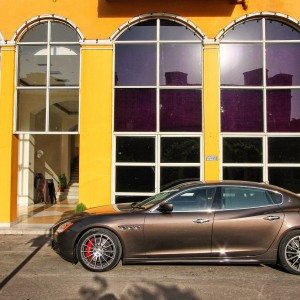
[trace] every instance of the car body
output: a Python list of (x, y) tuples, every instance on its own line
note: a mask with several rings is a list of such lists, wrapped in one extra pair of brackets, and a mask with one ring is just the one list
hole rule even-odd
[(72, 262), (80, 261), (87, 269), (94, 271), (105, 271), (113, 268), (121, 258), (123, 264), (134, 263), (151, 263), (158, 262), (169, 263), (180, 262), (203, 263), (256, 263), (275, 264), (279, 262), (291, 273), (300, 274), (300, 197), (296, 194), (281, 188), (262, 183), (238, 181), (225, 181), (203, 182), (198, 181), (181, 184), (137, 204), (116, 204), (94, 208), (66, 219), (56, 224), (53, 228), (53, 248), (65, 259)]

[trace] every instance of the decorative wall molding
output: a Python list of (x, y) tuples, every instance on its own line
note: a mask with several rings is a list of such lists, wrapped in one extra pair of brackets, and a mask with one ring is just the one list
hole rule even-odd
[(46, 14), (44, 15), (39, 15), (32, 18), (24, 23), (18, 28), (10, 41), (11, 42), (18, 42), (22, 36), (27, 30), (36, 25), (43, 22), (50, 20), (61, 22), (67, 24), (76, 30), (82, 42), (84, 40), (84, 36), (77, 26), (70, 19), (60, 16), (53, 14)]
[(205, 39), (206, 35), (202, 32), (200, 28), (197, 26), (191, 21), (187, 19), (173, 14), (165, 13), (150, 13), (148, 14), (144, 14), (133, 18), (126, 23), (122, 25), (114, 32), (110, 38), (111, 41), (115, 41), (120, 35), (130, 27), (143, 21), (160, 18), (171, 20), (175, 21), (189, 28), (198, 36), (203, 39)]

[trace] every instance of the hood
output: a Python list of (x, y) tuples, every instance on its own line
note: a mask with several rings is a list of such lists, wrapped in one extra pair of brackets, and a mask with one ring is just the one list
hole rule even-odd
[(134, 211), (131, 206), (131, 203), (125, 203), (123, 204), (115, 204), (102, 206), (91, 208), (85, 211), (83, 211), (87, 214), (93, 215), (95, 214), (99, 215), (108, 214), (120, 214), (128, 212), (133, 212)]

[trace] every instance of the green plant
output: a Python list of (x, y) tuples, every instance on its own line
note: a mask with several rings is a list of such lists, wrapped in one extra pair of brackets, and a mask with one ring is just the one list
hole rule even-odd
[(84, 211), (88, 208), (84, 205), (86, 204), (80, 203), (79, 202), (76, 206), (75, 211), (75, 213), (79, 213)]
[(66, 174), (62, 174), (58, 176), (59, 183), (59, 187), (60, 191), (63, 191), (67, 186), (67, 179), (65, 175)]

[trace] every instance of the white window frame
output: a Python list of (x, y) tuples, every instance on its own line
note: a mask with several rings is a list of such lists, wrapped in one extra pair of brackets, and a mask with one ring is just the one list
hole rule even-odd
[[(80, 47), (79, 58), (79, 84), (75, 86), (50, 86), (51, 50), (51, 46), (69, 46), (67, 45), (76, 46), (80, 46), (80, 35), (72, 26), (60, 20), (52, 19), (47, 19), (36, 23), (29, 27), (28, 30), (32, 29), (36, 25), (43, 23), (47, 23), (47, 42), (26, 42), (18, 41), (16, 45), (16, 53), (17, 53), (15, 61), (16, 69), (15, 82), (16, 90), (15, 88), (14, 107), (14, 121), (13, 128), (14, 134), (36, 134), (34, 135), (43, 134), (59, 134), (76, 135), (80, 133), (80, 111), (81, 95), (80, 91), (81, 79), (81, 47)], [(49, 117), (50, 103), (50, 90), (74, 90), (78, 91), (78, 131), (50, 131)], [(21, 131), (17, 130), (18, 113), (17, 109), (18, 99), (18, 91), (21, 90), (41, 90), (45, 91), (46, 95), (45, 127), (45, 131)], [(35, 46), (43, 46), (43, 45), (47, 47), (47, 57), (46, 80), (46, 86), (18, 86), (19, 76), (19, 47), (24, 45)], [(51, 23), (60, 23), (65, 25), (71, 28), (77, 33), (78, 37), (78, 42), (51, 42)], [(23, 34), (26, 34), (26, 30)]]
[[(204, 158), (203, 135), (203, 84), (199, 85), (183, 86), (172, 86), (160, 85), (160, 44), (165, 44), (169, 43), (178, 44), (201, 44), (201, 68), (202, 74), (201, 83), (203, 79), (203, 37), (196, 40), (167, 40), (160, 41), (160, 20), (162, 19), (176, 22), (175, 20), (159, 17), (155, 17), (157, 31), (155, 40), (123, 41), (114, 40), (113, 47), (114, 54), (113, 57), (113, 94), (112, 125), (112, 150), (112, 169), (111, 192), (112, 203), (115, 203), (116, 196), (145, 196), (145, 197), (154, 195), (160, 191), (160, 167), (198, 167), (200, 174), (200, 180), (203, 180), (204, 176)], [(139, 88), (137, 89), (147, 88), (156, 89), (156, 131), (150, 132), (119, 132), (114, 130), (114, 109), (115, 89), (129, 89), (131, 88)], [(201, 94), (202, 116), (202, 132), (163, 132), (159, 130), (160, 126), (160, 91), (165, 89), (171, 89), (188, 90), (186, 89), (198, 90)], [(126, 86), (120, 85), (116, 86), (114, 77), (115, 71), (115, 49), (117, 44), (151, 44), (156, 45), (156, 85), (150, 86)], [(160, 163), (160, 142), (162, 137), (195, 137), (199, 138), (200, 146), (200, 154), (199, 163)], [(116, 162), (116, 139), (121, 136), (132, 137), (155, 137), (155, 161), (151, 163), (122, 163)], [(155, 188), (154, 192), (116, 192), (116, 166), (153, 166), (155, 169)], [(183, 23), (177, 22), (179, 24), (184, 25)], [(189, 29), (193, 32), (193, 28)], [(136, 23), (131, 26), (137, 25)]]
[[(279, 167), (300, 168), (300, 163), (268, 163), (268, 139), (274, 137), (282, 138), (283, 137), (296, 137), (300, 138), (300, 132), (267, 132), (267, 90), (278, 90), (283, 89), (300, 90), (300, 86), (272, 86), (265, 84), (267, 83), (266, 72), (266, 44), (285, 44), (294, 43), (292, 44), (300, 43), (300, 40), (266, 40), (266, 20), (273, 19), (274, 22), (278, 22), (285, 23), (282, 19), (277, 20), (269, 16), (260, 17), (256, 15), (253, 19), (258, 19), (262, 20), (262, 40), (221, 40), (219, 45), (224, 44), (262, 44), (263, 48), (262, 50), (263, 58), (263, 84), (260, 86), (232, 86), (220, 85), (220, 90), (224, 89), (235, 89), (260, 90), (263, 94), (263, 132), (221, 132), (220, 146), (221, 156), (221, 160), (220, 169), (221, 179), (223, 179), (223, 167), (262, 167), (263, 182), (269, 183), (269, 168), (274, 167)], [(226, 138), (262, 138), (262, 163), (223, 163), (223, 139)], [(293, 25), (287, 23), (288, 27)], [(248, 21), (246, 19), (242, 21)], [(229, 28), (229, 30), (233, 27)]]

